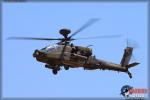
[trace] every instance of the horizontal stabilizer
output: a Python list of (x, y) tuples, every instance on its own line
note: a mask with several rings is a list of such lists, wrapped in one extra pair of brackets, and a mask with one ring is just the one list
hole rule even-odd
[(132, 63), (128, 65), (125, 66), (128, 68), (130, 68), (135, 66), (141, 63), (135, 62), (133, 63)]

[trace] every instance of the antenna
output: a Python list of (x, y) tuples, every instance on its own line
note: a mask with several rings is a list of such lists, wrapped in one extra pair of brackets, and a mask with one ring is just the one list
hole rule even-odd
[(126, 35), (126, 46), (129, 47), (129, 42), (127, 34)]

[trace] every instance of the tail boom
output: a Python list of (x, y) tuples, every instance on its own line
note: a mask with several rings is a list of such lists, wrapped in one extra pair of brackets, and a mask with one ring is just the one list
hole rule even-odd
[(130, 73), (128, 69), (135, 66), (139, 64), (140, 63), (136, 62), (129, 64), (130, 60), (132, 55), (133, 49), (132, 47), (128, 47), (124, 49), (124, 53), (122, 58), (120, 64), (115, 64), (113, 63), (100, 60), (99, 61), (99, 65), (100, 63), (99, 68), (101, 69), (105, 69), (117, 71), (125, 72), (130, 76), (128, 77), (132, 78), (132, 74)]

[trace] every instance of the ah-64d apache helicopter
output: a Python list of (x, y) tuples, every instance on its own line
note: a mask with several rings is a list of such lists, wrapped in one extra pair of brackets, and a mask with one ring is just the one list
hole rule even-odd
[[(67, 70), (70, 68), (75, 68), (82, 67), (86, 70), (93, 70), (97, 69), (118, 71), (119, 72), (124, 72), (128, 74), (130, 78), (132, 78), (132, 74), (130, 73), (128, 69), (135, 66), (139, 64), (139, 63), (136, 62), (129, 64), (130, 59), (132, 55), (133, 47), (127, 47), (124, 49), (124, 53), (121, 61), (120, 64), (117, 64), (98, 59), (94, 56), (92, 54), (92, 49), (88, 47), (78, 46), (76, 46), (71, 43), (70, 42), (78, 39), (71, 38), (75, 35), (84, 29), (88, 27), (97, 21), (99, 19), (92, 19), (90, 20), (80, 28), (72, 34), (69, 37), (68, 35), (72, 32), (68, 29), (62, 29), (59, 31), (62, 36), (63, 34), (63, 38), (43, 38), (25, 37), (11, 37), (8, 39), (34, 40), (57, 40), (61, 41), (53, 45), (48, 46), (40, 50), (35, 50), (33, 54), (33, 57), (35, 57), (37, 61), (45, 63), (45, 67), (51, 69), (52, 69), (53, 74), (57, 74), (58, 71), (63, 67)], [(107, 37), (111, 37), (109, 36), (104, 36)], [(116, 36), (111, 36), (114, 37)], [(100, 37), (95, 37), (98, 38)], [(89, 38), (84, 38), (87, 39)], [(92, 36), (91, 38), (93, 38)]]

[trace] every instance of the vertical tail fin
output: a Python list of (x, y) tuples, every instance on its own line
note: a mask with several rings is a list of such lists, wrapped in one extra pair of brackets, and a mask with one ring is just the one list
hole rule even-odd
[(129, 64), (130, 59), (131, 59), (133, 48), (131, 47), (127, 47), (124, 49), (124, 53), (122, 59), (120, 63), (122, 67), (126, 67), (127, 71), (127, 75), (128, 74), (130, 78), (132, 78), (132, 74), (130, 73), (128, 69), (135, 66), (139, 64), (140, 63), (136, 62)]
[(133, 48), (131, 47), (127, 47), (124, 49), (124, 53), (120, 64), (121, 64), (122, 67), (126, 67), (128, 65), (132, 55)]

